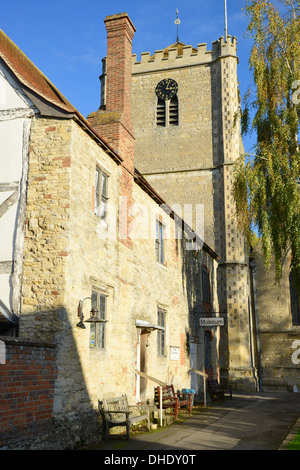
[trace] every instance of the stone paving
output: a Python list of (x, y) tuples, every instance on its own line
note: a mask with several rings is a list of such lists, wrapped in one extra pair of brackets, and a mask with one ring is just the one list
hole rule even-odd
[(169, 452), (180, 451), (221, 450), (280, 450), (284, 449), (295, 428), (300, 425), (300, 393), (235, 393), (232, 400), (210, 404), (188, 418), (157, 430), (133, 435), (128, 442), (124, 437), (114, 436), (98, 445), (89, 449), (94, 450), (126, 452), (131, 451), (143, 451), (147, 453), (154, 451), (165, 451)]

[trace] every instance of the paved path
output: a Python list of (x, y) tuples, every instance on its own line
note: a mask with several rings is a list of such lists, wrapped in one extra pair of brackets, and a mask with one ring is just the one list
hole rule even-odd
[(220, 402), (216, 404), (210, 405), (199, 413), (178, 424), (174, 424), (155, 431), (147, 432), (134, 436), (128, 441), (123, 438), (112, 438), (92, 448), (96, 450), (117, 451), (131, 451), (135, 450), (152, 451), (164, 451), (231, 450), (277, 450), (286, 438), (300, 416), (300, 393), (239, 393), (233, 395), (233, 401), (227, 399), (224, 403)]

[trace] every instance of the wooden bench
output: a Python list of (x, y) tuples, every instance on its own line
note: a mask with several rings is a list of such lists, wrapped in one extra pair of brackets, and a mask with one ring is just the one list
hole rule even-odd
[(207, 380), (208, 391), (209, 391), (212, 401), (222, 399), (222, 401), (225, 401), (225, 396), (229, 396), (232, 401), (232, 390), (230, 385), (226, 390), (224, 387), (220, 386), (219, 382), (215, 379), (211, 379), (213, 380)]
[[(130, 427), (131, 425), (142, 421), (147, 419), (147, 425), (148, 431), (150, 428), (150, 418), (149, 407), (141, 405), (128, 405), (127, 395), (122, 395), (121, 397), (113, 398), (109, 399), (104, 397), (103, 401), (98, 401), (99, 410), (103, 413), (104, 417), (105, 429), (105, 439), (109, 438), (111, 428), (117, 426), (126, 426), (126, 438), (129, 439), (130, 435)], [(139, 410), (140, 414), (138, 415), (133, 415), (133, 409)]]
[(160, 387), (160, 386), (156, 387), (156, 401), (160, 407), (160, 401), (162, 397), (161, 405), (162, 409), (169, 409), (173, 408), (173, 412), (175, 420), (179, 419), (178, 418), (179, 410), (182, 406), (188, 406), (189, 413), (191, 413), (192, 402), (191, 398), (191, 394), (183, 394), (189, 398), (181, 399), (180, 394), (175, 393), (173, 385), (165, 385)]

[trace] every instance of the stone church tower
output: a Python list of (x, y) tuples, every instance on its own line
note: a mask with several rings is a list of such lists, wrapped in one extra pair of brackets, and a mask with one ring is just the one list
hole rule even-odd
[[(299, 299), (293, 314), (290, 277), (290, 264), (288, 255), (284, 262), (285, 277), (279, 290), (273, 284), (271, 272), (267, 275), (258, 246), (251, 253), (238, 226), (235, 214), (235, 206), (232, 194), (234, 163), (244, 152), (240, 129), (240, 101), (237, 70), (238, 62), (236, 38), (226, 34), (209, 47), (204, 42), (196, 47), (179, 42), (157, 51), (152, 55), (148, 52), (132, 56), (131, 89), (132, 133), (135, 150), (135, 166), (165, 202), (189, 223), (197, 233), (220, 257), (218, 264), (218, 292), (219, 312), (211, 312), (212, 317), (221, 315), (225, 325), (220, 327), (220, 379), (230, 383), (240, 390), (295, 389), (294, 384), (299, 384), (300, 350), (299, 330), (300, 326)], [(101, 109), (105, 110), (109, 94), (105, 57), (101, 78)]]
[[(210, 51), (205, 44), (199, 44), (196, 48), (178, 42), (165, 49), (157, 51), (151, 56), (149, 52), (141, 54), (141, 61), (133, 55), (132, 80), (132, 111), (135, 142), (136, 166), (168, 204), (173, 205), (192, 221), (194, 228), (204, 239), (220, 256), (218, 272), (220, 313), (224, 318), (224, 325), (221, 329), (221, 341), (220, 362), (221, 378), (227, 379), (239, 388), (256, 388), (256, 374), (252, 352), (250, 285), (248, 263), (248, 250), (235, 218), (235, 207), (232, 195), (233, 164), (243, 151), (239, 122), (239, 96), (237, 72), (238, 59), (236, 37), (227, 36), (214, 42)], [(204, 210), (203, 226), (199, 226), (199, 215), (202, 206)]]

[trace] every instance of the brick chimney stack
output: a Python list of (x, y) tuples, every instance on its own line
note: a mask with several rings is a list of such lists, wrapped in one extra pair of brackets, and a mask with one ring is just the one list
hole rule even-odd
[(106, 65), (107, 69), (106, 82), (106, 110), (100, 109), (88, 116), (88, 120), (97, 133), (118, 153), (123, 160), (124, 166), (132, 175), (134, 171), (134, 140), (132, 128), (131, 111), (131, 84), (132, 62), (132, 42), (135, 32), (135, 28), (126, 12), (105, 17), (105, 22), (107, 33), (107, 54)]

